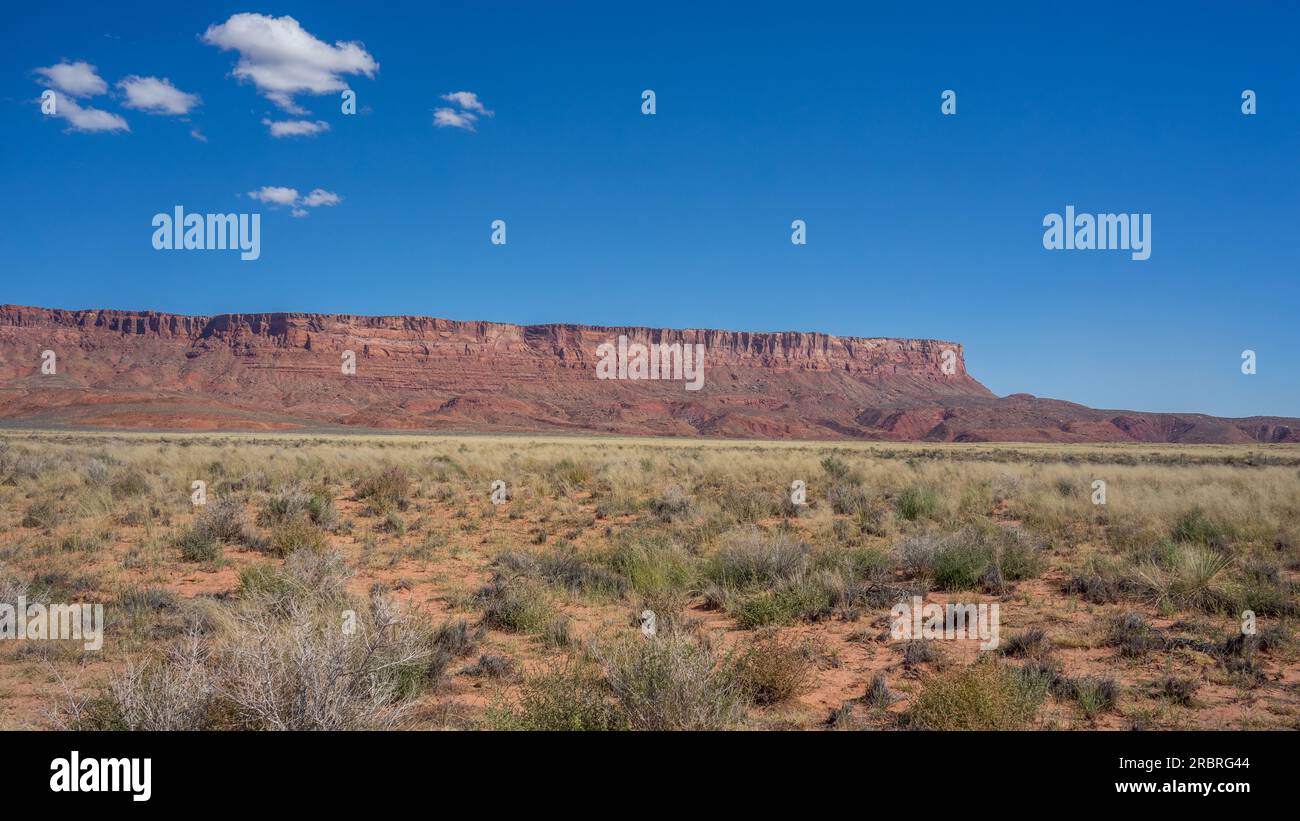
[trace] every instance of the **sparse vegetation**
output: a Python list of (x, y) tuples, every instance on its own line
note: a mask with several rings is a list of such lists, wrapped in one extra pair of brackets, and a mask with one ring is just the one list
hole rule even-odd
[[(70, 684), (57, 715), (66, 726), (112, 729), (479, 727), (510, 729), (702, 729), (827, 726), (839, 728), (1295, 727), (1298, 648), (1291, 638), (1300, 609), (1299, 449), (1292, 448), (855, 443), (821, 444), (383, 435), (4, 433), (0, 443), (0, 600), (106, 603), (104, 651), (93, 657), (63, 643), (0, 642), (0, 662), (16, 671), (0, 704), (0, 728), (51, 726), (40, 685), (56, 673)], [(889, 608), (918, 594), (930, 603), (999, 601), (1004, 632), (997, 652), (980, 652), (967, 640), (890, 638)], [(1113, 488), (1105, 508), (1090, 504), (1088, 486), (1100, 474)], [(487, 490), (498, 477), (509, 483), (508, 504), (492, 505)], [(188, 491), (195, 478), (208, 482), (207, 504), (193, 505)], [(788, 499), (792, 479), (807, 480), (807, 505)]]

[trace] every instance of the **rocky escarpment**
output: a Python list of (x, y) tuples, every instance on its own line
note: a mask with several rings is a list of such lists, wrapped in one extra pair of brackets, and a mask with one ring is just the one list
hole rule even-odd
[[(1052, 441), (1296, 441), (1296, 420), (1257, 417), (1247, 420), (1221, 420), (1206, 416), (1107, 412), (1020, 395), (999, 399), (967, 373), (961, 344), (937, 340), (840, 337), (817, 333), (771, 333), (566, 325), (525, 326), (413, 316), (370, 317), (332, 314), (274, 313), (183, 316), (163, 313), (0, 306), (0, 419), (115, 427), (280, 428), (346, 425), (397, 428), (502, 431), (570, 431), (770, 438), (1013, 439)], [(597, 366), (623, 336), (626, 346), (703, 346), (704, 374), (698, 390), (686, 390), (685, 379), (602, 379)], [(53, 373), (47, 373), (47, 352), (53, 352)]]

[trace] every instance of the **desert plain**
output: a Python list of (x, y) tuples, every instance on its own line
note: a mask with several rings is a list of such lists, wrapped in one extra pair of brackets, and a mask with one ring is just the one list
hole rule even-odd
[[(77, 430), (10, 427), (0, 431), (0, 601), (103, 604), (104, 646), (90, 651), (79, 641), (0, 640), (0, 728), (593, 730), (1226, 729), (1300, 728), (1300, 655), (1294, 630), (1300, 609), (1300, 445), (1060, 444), (756, 441), (597, 436), (335, 432), (250, 433)], [(998, 605), (999, 639), (894, 637), (890, 609), (919, 595), (926, 604)]]

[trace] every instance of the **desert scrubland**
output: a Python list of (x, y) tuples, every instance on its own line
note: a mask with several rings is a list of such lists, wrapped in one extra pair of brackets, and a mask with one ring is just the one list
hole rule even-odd
[[(104, 646), (89, 650), (81, 640), (0, 640), (0, 728), (194, 729), (957, 729), (1300, 728), (1300, 661), (1295, 628), (1300, 609), (1300, 445), (1061, 445), (749, 442), (626, 438), (454, 435), (128, 433), (9, 430), (0, 433), (0, 602), (103, 604)], [(894, 637), (892, 607), (918, 599), (927, 604), (998, 605), (997, 646), (976, 638)]]

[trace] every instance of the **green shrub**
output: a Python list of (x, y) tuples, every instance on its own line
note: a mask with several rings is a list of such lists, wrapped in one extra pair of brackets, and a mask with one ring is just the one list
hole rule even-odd
[(839, 602), (840, 591), (829, 585), (823, 584), (815, 577), (805, 577), (783, 584), (780, 588), (772, 590), (762, 590), (739, 597), (729, 610), (741, 628), (746, 629), (790, 624), (803, 619), (816, 620), (827, 616)]
[(1032, 577), (1041, 572), (1042, 564), (1037, 547), (1025, 533), (1018, 529), (1005, 530), (994, 525), (968, 527), (944, 539), (935, 550), (932, 560), (935, 586), (945, 590), (968, 590), (986, 588), (988, 592), (1001, 593), (1002, 581), (1014, 581)]
[(300, 602), (313, 601), (336, 610), (347, 596), (347, 584), (352, 574), (340, 553), (332, 551), (302, 551), (291, 554), (281, 567), (274, 564), (257, 564), (241, 568), (237, 593), (239, 599), (259, 604), (265, 610), (276, 615), (286, 615)]
[(688, 589), (695, 581), (696, 574), (694, 560), (680, 545), (661, 535), (648, 534), (634, 538), (624, 538), (618, 542), (606, 560), (611, 569), (620, 575), (631, 589), (645, 597), (658, 598)]
[(935, 552), (933, 560), (933, 578), (936, 587), (943, 590), (967, 590), (976, 589), (986, 569), (995, 559), (994, 547), (973, 531), (966, 531), (944, 540)]
[(304, 515), (284, 522), (273, 528), (266, 542), (265, 551), (271, 555), (279, 557), (285, 557), (299, 550), (320, 551), (325, 549), (328, 543), (325, 534), (311, 523)]
[(328, 491), (322, 490), (312, 493), (307, 504), (307, 513), (312, 522), (321, 527), (327, 529), (333, 528), (337, 521), (337, 510), (332, 496)]
[(938, 507), (938, 496), (932, 488), (913, 485), (906, 488), (895, 498), (895, 509), (900, 518), (910, 521), (933, 517)]
[(614, 731), (631, 729), (628, 719), (613, 698), (612, 692), (599, 671), (581, 663), (567, 662), (539, 675), (527, 678), (520, 686), (517, 698), (513, 704), (492, 706), (487, 713), (487, 723), (490, 728), (501, 730), (547, 731)]
[(1149, 561), (1137, 570), (1136, 579), (1157, 603), (1178, 608), (1197, 609), (1212, 613), (1220, 613), (1237, 609), (1238, 596), (1228, 585), (1227, 572), (1233, 558), (1217, 549), (1195, 544), (1179, 544), (1171, 562), (1166, 566)]
[(1232, 537), (1232, 528), (1212, 518), (1199, 507), (1195, 507), (1178, 517), (1171, 531), (1171, 537), (1176, 541), (1198, 543), (1213, 547), (1225, 547)]
[(908, 713), (911, 724), (917, 728), (933, 730), (1019, 730), (1031, 725), (1046, 694), (1042, 688), (1025, 682), (1014, 670), (993, 662), (983, 661), (934, 676), (927, 681)]
[(190, 528), (183, 531), (175, 540), (175, 546), (179, 548), (183, 560), (194, 562), (207, 562), (217, 560), (222, 554), (221, 544), (217, 540), (197, 528)]
[(853, 473), (849, 465), (834, 455), (824, 457), (820, 464), (823, 470), (829, 478), (835, 481), (841, 481), (853, 485), (861, 484), (861, 477)]
[(1086, 718), (1090, 721), (1095, 720), (1101, 714), (1115, 709), (1119, 693), (1119, 685), (1113, 678), (1105, 677), (1063, 678), (1054, 689), (1061, 696), (1075, 700)]
[(1300, 614), (1300, 602), (1297, 602), (1297, 589), (1294, 583), (1282, 577), (1275, 567), (1271, 568), (1272, 572), (1260, 572), (1258, 564), (1247, 568), (1238, 586), (1238, 610), (1249, 609), (1261, 616), (1292, 616)]
[(268, 498), (266, 505), (258, 515), (257, 522), (264, 527), (270, 527), (304, 516), (317, 525), (327, 529), (333, 526), (338, 518), (332, 495), (324, 488), (309, 492), (295, 485), (280, 488)]
[(509, 632), (524, 633), (541, 633), (557, 614), (544, 588), (532, 580), (523, 578), (507, 579), (498, 575), (491, 583), (479, 591), (477, 598), (484, 608), (484, 622), (489, 626)]
[(1004, 578), (1009, 581), (1016, 581), (1035, 577), (1042, 572), (1043, 562), (1040, 555), (1040, 545), (1025, 531), (1019, 528), (1014, 527), (997, 530), (997, 563)]

